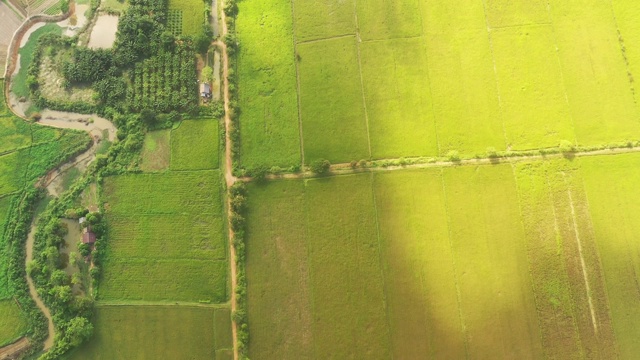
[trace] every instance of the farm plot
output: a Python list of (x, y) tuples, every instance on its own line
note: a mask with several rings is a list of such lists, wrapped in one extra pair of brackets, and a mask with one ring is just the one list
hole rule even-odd
[(142, 158), (140, 166), (143, 171), (148, 172), (168, 170), (171, 158), (171, 130), (160, 130), (158, 131), (148, 132), (145, 137), (142, 153)]
[(14, 300), (4, 300), (0, 302), (0, 347), (17, 340), (27, 329), (26, 321), (20, 313), (20, 310)]
[(640, 117), (630, 88), (629, 77), (624, 59), (620, 52), (616, 23), (611, 15), (611, 4), (590, 0), (583, 1), (581, 7), (584, 11), (576, 12), (574, 3), (563, 1), (551, 1), (550, 8), (554, 19), (555, 31), (559, 50), (558, 54), (564, 75), (564, 81), (578, 142), (587, 145), (602, 144), (612, 140), (616, 141), (635, 139), (640, 129)]
[[(16, 149), (28, 147), (31, 143), (31, 126), (25, 121), (12, 117), (0, 117), (0, 137), (2, 140), (0, 143), (0, 154), (2, 154)], [(1, 92), (4, 86), (0, 85), (0, 90)], [(0, 102), (2, 105), (3, 106), (5, 102)]]
[[(612, 348), (611, 331), (607, 329), (606, 302), (602, 280), (594, 263), (597, 259), (587, 231), (582, 236), (593, 307), (600, 326), (598, 336), (594, 335), (584, 282), (581, 273), (574, 273), (578, 250), (569, 236), (571, 207), (563, 204), (561, 235), (566, 237), (564, 274), (544, 273), (545, 269), (535, 258), (531, 263), (527, 255), (546, 237), (522, 226), (515, 176), (510, 165), (499, 165), (349, 176), (321, 180), (289, 181), (250, 186), (247, 245), (248, 307), (251, 330), (250, 356), (254, 358), (285, 358), (366, 356), (373, 358), (460, 358), (464, 357), (533, 358), (563, 356), (576, 349), (562, 344), (563, 336), (552, 340), (548, 335), (556, 331), (552, 322), (540, 322), (546, 310), (561, 311), (536, 301), (548, 295), (548, 287), (569, 277), (573, 280), (558, 284), (571, 295), (575, 312), (567, 315), (576, 328), (566, 328), (589, 345), (578, 344), (577, 353), (608, 357)], [(588, 226), (584, 197), (576, 189), (573, 195), (575, 220), (582, 227)], [(546, 206), (536, 198), (528, 197), (523, 206)], [(572, 187), (580, 184), (577, 178), (571, 181)], [(347, 334), (358, 332), (357, 339)], [(368, 328), (364, 334), (358, 329)]]
[(96, 311), (94, 336), (91, 341), (83, 345), (70, 355), (70, 359), (152, 359), (218, 359), (217, 353), (226, 349), (216, 340), (221, 339), (228, 343), (231, 329), (217, 326), (218, 317), (229, 316), (229, 311), (225, 309), (167, 306), (99, 306)]
[(362, 67), (364, 91), (369, 118), (369, 131), (371, 139), (371, 151), (373, 159), (386, 158), (395, 158), (419, 155), (438, 156), (438, 144), (434, 119), (428, 72), (426, 43), (424, 38), (412, 38), (383, 41), (368, 42), (361, 44)]
[(611, 318), (620, 358), (635, 358), (640, 351), (640, 327), (640, 301), (638, 284), (640, 271), (640, 244), (637, 240), (637, 235), (640, 225), (640, 193), (635, 185), (639, 173), (640, 157), (637, 153), (628, 155), (606, 156), (581, 159), (585, 187), (590, 209), (597, 246), (605, 277), (608, 296), (611, 307)]
[[(203, 27), (205, 24), (205, 17), (204, 13), (205, 9), (205, 2), (201, 0), (169, 0), (169, 29), (176, 35), (194, 36), (203, 32)], [(176, 16), (177, 12), (181, 15)], [(179, 33), (175, 30), (180, 29)]]
[(564, 160), (557, 161), (521, 163), (515, 167), (527, 249), (540, 324), (543, 345), (548, 356), (560, 358), (574, 358), (586, 355), (590, 358), (616, 358), (615, 343), (602, 271), (596, 246), (586, 198), (577, 164)]
[(239, 13), (237, 21), (237, 36), (241, 45), (238, 57), (238, 72), (241, 142), (241, 162), (244, 167), (251, 168), (277, 165), (282, 167), (300, 164), (301, 160), (296, 78), (296, 73), (292, 34), (291, 1), (260, 1), (252, 0), (239, 2)]
[(110, 230), (110, 243), (105, 257), (104, 274), (101, 290), (101, 299), (112, 300), (171, 300), (224, 302), (227, 298), (227, 255), (219, 171), (201, 171), (121, 176), (106, 179), (104, 186), (104, 193), (108, 204), (107, 217)]
[[(6, 196), (4, 197), (0, 197), (0, 299), (6, 299), (10, 298), (9, 285), (7, 275), (7, 262), (3, 259), (6, 259), (6, 251), (5, 251), (7, 244), (3, 236), (6, 223), (10, 214), (12, 197)], [(0, 343), (2, 343), (1, 338)]]
[(337, 37), (347, 35), (354, 35), (356, 32), (355, 0), (333, 1), (297, 0), (293, 0), (293, 8), (294, 34), (297, 42), (302, 42)]
[(209, 170), (218, 168), (219, 164), (219, 121), (212, 119), (205, 120), (186, 120), (181, 123), (179, 127), (171, 132), (171, 170)]
[[(421, 13), (421, 0), (388, 1), (384, 0), (370, 0), (363, 2), (357, 2), (357, 18), (360, 36), (363, 41), (386, 39), (405, 38), (410, 38), (417, 37), (423, 34), (423, 27)], [(412, 58), (409, 54), (408, 58)]]
[(302, 121), (305, 162), (309, 163), (318, 159), (326, 159), (335, 163), (370, 158), (370, 151), (362, 85), (359, 70), (356, 38), (352, 36), (309, 43), (299, 44), (297, 48), (298, 55), (301, 59), (299, 63), (300, 79), (300, 109)]
[[(640, 46), (636, 46), (640, 43), (640, 10), (633, 1), (621, 0), (612, 0), (611, 3), (613, 7), (615, 19), (618, 30), (618, 37), (620, 46), (623, 52), (623, 56), (625, 59), (629, 73), (630, 86), (635, 89), (634, 78), (640, 77)], [(638, 99), (637, 88), (636, 90), (636, 104)]]
[(17, 14), (12, 10), (10, 6), (3, 2), (0, 2), (0, 70), (4, 75), (4, 70), (7, 58), (7, 50), (14, 33), (19, 27), (22, 21), (22, 14)]

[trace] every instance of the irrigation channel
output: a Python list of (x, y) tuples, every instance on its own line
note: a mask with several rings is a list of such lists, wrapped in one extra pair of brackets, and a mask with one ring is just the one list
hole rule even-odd
[[(100, 145), (104, 141), (115, 142), (117, 129), (111, 122), (98, 116), (48, 110), (44, 110), (41, 114), (41, 119), (38, 123), (43, 126), (48, 126), (63, 129), (85, 130), (89, 133), (93, 141), (91, 147), (70, 161), (48, 172), (46, 176), (41, 179), (38, 186), (46, 189), (50, 196), (59, 197), (65, 190), (63, 184), (63, 175), (75, 168), (79, 173), (83, 173), (95, 158)], [(76, 6), (70, 6), (70, 13), (63, 16), (51, 17), (41, 16), (29, 18), (15, 34), (9, 49), (9, 62), (6, 71), (4, 100), (8, 105), (9, 109), (17, 116), (26, 119), (25, 110), (29, 106), (28, 102), (19, 102), (11, 92), (11, 79), (19, 70), (19, 66), (15, 66), (19, 57), (18, 53), (21, 45), (25, 43), (33, 28), (45, 22), (54, 22), (62, 20), (73, 14)], [(51, 313), (38, 294), (32, 278), (27, 274), (26, 278), (30, 294), (37, 306), (46, 317), (48, 324), (48, 334), (44, 344), (44, 351), (48, 350), (54, 345), (55, 329)], [(30, 345), (25, 337), (16, 342), (0, 349), (0, 359), (5, 359), (15, 358)], [(33, 259), (33, 252), (37, 220), (35, 217), (32, 221), (26, 244), (25, 268)]]

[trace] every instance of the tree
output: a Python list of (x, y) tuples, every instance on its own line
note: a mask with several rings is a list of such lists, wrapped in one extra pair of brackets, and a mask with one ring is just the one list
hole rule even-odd
[(209, 66), (207, 66), (203, 68), (201, 73), (202, 81), (207, 82), (212, 82), (213, 80), (213, 69)]
[(329, 170), (331, 165), (329, 161), (325, 159), (326, 160), (318, 160), (311, 162), (310, 167), (311, 171), (317, 174), (326, 174)]
[(86, 318), (82, 317), (73, 317), (68, 323), (65, 332), (65, 338), (71, 346), (76, 347), (80, 345), (84, 341), (91, 337), (93, 333), (93, 325)]

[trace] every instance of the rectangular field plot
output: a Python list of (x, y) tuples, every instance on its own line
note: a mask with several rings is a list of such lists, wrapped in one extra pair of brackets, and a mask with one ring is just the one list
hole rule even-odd
[(94, 334), (90, 342), (84, 344), (70, 355), (68, 359), (92, 359), (97, 360), (132, 359), (218, 359), (216, 352), (223, 349), (217, 347), (216, 339), (219, 335), (219, 331), (226, 331), (230, 333), (230, 329), (221, 329), (214, 325), (216, 316), (228, 314), (228, 310), (201, 307), (153, 306), (98, 306), (94, 321)]
[(108, 205), (106, 214), (110, 230), (109, 245), (107, 249), (104, 275), (100, 295), (101, 299), (120, 300), (171, 300), (225, 302), (227, 298), (227, 252), (220, 178), (219, 171), (201, 171), (157, 174), (129, 175), (107, 178), (104, 184), (105, 199)]
[(506, 137), (509, 145), (515, 150), (531, 149), (558, 146), (563, 139), (575, 143), (573, 123), (567, 102), (564, 85), (562, 81), (562, 70), (556, 55), (553, 30), (550, 25), (496, 29), (491, 32), (497, 73), (498, 85), (501, 96), (502, 115)]
[[(585, 145), (603, 144), (613, 140), (618, 141), (636, 139), (640, 130), (640, 119), (631, 89), (626, 65), (620, 49), (615, 21), (612, 15), (610, 3), (596, 0), (585, 0), (569, 2), (561, 0), (551, 1), (550, 7), (554, 20), (559, 50), (558, 54), (564, 73), (564, 80), (578, 142)], [(578, 6), (584, 11), (575, 11)]]
[(104, 273), (101, 281), (100, 300), (133, 300), (170, 302), (175, 301), (223, 303), (227, 301), (227, 261), (184, 259), (121, 259), (112, 254), (110, 259), (104, 262)]
[[(0, 137), (3, 141), (0, 141), (0, 154), (19, 148), (25, 147), (31, 145), (31, 127), (27, 122), (17, 118), (11, 117), (0, 117)], [(0, 89), (3, 90), (3, 85)]]
[(346, 162), (370, 157), (367, 128), (358, 60), (356, 38), (352, 36), (298, 45), (297, 50), (301, 59), (299, 63), (300, 79), (300, 96), (303, 136), (305, 162), (309, 163), (318, 159), (327, 159), (333, 163)]
[[(636, 87), (635, 83), (640, 76), (640, 46), (637, 45), (640, 44), (640, 7), (638, 7), (636, 2), (627, 0), (612, 0), (611, 3), (613, 7), (615, 19), (619, 33), (620, 46), (624, 49), (623, 54), (628, 63), (628, 68), (630, 72), (631, 87), (634, 88)], [(636, 92), (636, 102), (638, 99), (638, 95)]]
[(385, 39), (416, 37), (422, 35), (422, 19), (420, 9), (420, 0), (389, 1), (385, 0), (368, 0), (357, 2), (357, 17), (360, 36), (363, 41)]
[[(177, 35), (194, 36), (202, 32), (205, 21), (204, 13), (205, 9), (204, 2), (200, 0), (168, 0), (170, 17), (169, 20), (169, 28), (173, 33)], [(180, 13), (180, 15), (175, 15), (176, 11)], [(179, 29), (180, 32), (176, 31)]]
[[(347, 35), (355, 34), (356, 26), (355, 0), (293, 0), (294, 32), (295, 39), (298, 43), (311, 40), (324, 39)], [(288, 2), (292, 0), (269, 0), (273, 2), (275, 1)]]
[(369, 129), (371, 141), (372, 158), (395, 158), (411, 156), (438, 156), (438, 149), (428, 72), (426, 43), (424, 38), (412, 38), (370, 42), (361, 44), (362, 70), (365, 96), (369, 118)]
[(543, 24), (551, 23), (547, 9), (548, 2), (544, 0), (483, 0), (486, 4), (487, 19), (488, 25), (492, 28), (510, 27), (522, 25)]
[(0, 347), (12, 342), (16, 340), (26, 332), (27, 328), (26, 320), (21, 314), (17, 304), (13, 299), (5, 300), (0, 301)]
[(187, 120), (182, 122), (179, 127), (171, 132), (171, 170), (209, 170), (218, 168), (219, 162), (219, 124), (217, 120), (209, 119), (211, 120)]
[(637, 235), (640, 230), (640, 192), (637, 187), (636, 175), (640, 176), (640, 157), (637, 153), (628, 155), (606, 156), (581, 159), (585, 186), (590, 208), (596, 240), (604, 273), (611, 310), (612, 322), (620, 358), (629, 359), (636, 357), (640, 350), (640, 301), (638, 284), (640, 271), (640, 244)]
[(161, 171), (167, 170), (169, 168), (171, 159), (171, 130), (159, 130), (146, 133), (141, 156), (142, 157), (140, 166), (142, 170), (146, 172)]
[(291, 0), (246, 0), (238, 3), (239, 11), (237, 22), (237, 35), (241, 46), (238, 58), (238, 71), (241, 141), (241, 162), (244, 167), (251, 168), (262, 166), (270, 167), (276, 165), (285, 167), (300, 164), (301, 160), (295, 60), (294, 55), (291, 10)]
[(7, 222), (9, 218), (13, 197), (9, 196), (0, 197), (0, 299), (7, 299), (11, 297), (11, 294), (9, 290), (7, 267), (8, 265), (6, 259), (8, 259), (7, 250), (7, 242), (3, 236)]
[[(426, 37), (430, 86), (439, 144), (440, 154), (445, 156), (450, 150), (455, 150), (462, 154), (484, 154), (489, 146), (498, 149), (505, 149), (505, 143), (500, 111), (491, 49), (487, 33), (482, 2), (469, 3), (463, 0), (441, 2), (425, 2), (423, 6), (423, 15)], [(458, 10), (465, 7), (465, 11)]]

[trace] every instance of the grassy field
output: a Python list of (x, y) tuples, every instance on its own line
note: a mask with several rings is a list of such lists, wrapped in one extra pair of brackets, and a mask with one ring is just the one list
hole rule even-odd
[(171, 158), (171, 130), (161, 130), (156, 131), (148, 132), (145, 136), (140, 167), (144, 172), (163, 171), (169, 169)]
[[(305, 160), (308, 163), (318, 159), (327, 159), (332, 162), (347, 162), (370, 157), (366, 118), (362, 92), (362, 85), (359, 71), (356, 37), (350, 36), (325, 41), (301, 44), (296, 48), (301, 59), (299, 63), (300, 79), (300, 107), (302, 120)], [(333, 54), (328, 58), (327, 53)]]
[(599, 253), (606, 281), (608, 298), (611, 306), (611, 317), (619, 351), (620, 358), (634, 358), (640, 351), (640, 327), (640, 301), (638, 284), (640, 271), (640, 246), (635, 235), (639, 229), (640, 209), (640, 193), (635, 185), (639, 173), (640, 157), (636, 154), (588, 158), (580, 161), (583, 169), (584, 183), (590, 207), (590, 212)]
[(210, 170), (218, 168), (219, 164), (219, 122), (216, 120), (184, 120), (179, 127), (171, 132), (171, 170)]
[[(335, 163), (353, 160), (445, 155), (454, 150), (463, 156), (484, 156), (488, 150), (521, 150), (554, 147), (565, 141), (586, 146), (593, 146), (638, 139), (640, 117), (633, 77), (640, 69), (640, 53), (633, 45), (640, 36), (640, 13), (625, 1), (602, 2), (586, 0), (582, 3), (534, 0), (530, 2), (498, 0), (471, 3), (465, 0), (430, 2), (419, 0), (357, 2), (353, 1), (270, 0), (264, 1), (249, 0), (241, 2), (238, 30), (243, 45), (239, 70), (242, 114), (242, 165), (251, 168), (257, 164), (282, 165), (282, 158), (270, 149), (294, 155), (298, 139), (295, 117), (295, 90), (299, 92), (304, 158), (309, 161), (324, 157)], [(289, 114), (278, 117), (280, 126), (270, 127), (274, 107)], [(266, 149), (273, 159), (257, 156), (257, 149)], [(280, 52), (276, 62), (272, 49), (287, 49)], [(300, 76), (294, 84), (295, 65)]]
[(11, 295), (9, 291), (9, 287), (7, 275), (7, 263), (4, 259), (6, 258), (6, 253), (5, 251), (7, 244), (3, 236), (4, 229), (10, 213), (12, 197), (7, 196), (3, 197), (0, 197), (0, 299), (8, 299)]
[(197, 172), (172, 172), (161, 174), (131, 175), (108, 178), (104, 185), (105, 199), (108, 205), (107, 216), (110, 229), (110, 244), (107, 251), (104, 276), (101, 286), (100, 298), (107, 300), (171, 300), (225, 302), (227, 298), (227, 254), (224, 228), (220, 176), (219, 171), (201, 171)]
[[(92, 341), (84, 345), (70, 355), (67, 359), (161, 359), (226, 359), (216, 354), (225, 350), (230, 338), (230, 328), (221, 328), (217, 326), (219, 317), (229, 317), (229, 310), (222, 309), (168, 306), (98, 306), (95, 317), (95, 331)], [(224, 339), (221, 344), (216, 340)]]
[(26, 330), (26, 322), (20, 313), (20, 310), (13, 300), (4, 300), (0, 302), (0, 347), (17, 340)]
[(205, 6), (203, 0), (169, 0), (169, 11), (177, 11), (181, 12), (181, 25), (182, 23), (181, 35), (192, 36), (202, 33), (205, 19), (204, 14)]
[(241, 46), (239, 55), (237, 75), (238, 75), (241, 137), (241, 161), (244, 166), (250, 168), (261, 166), (289, 166), (301, 163), (297, 97), (296, 90), (296, 73), (292, 35), (291, 8), (291, 1), (239, 1), (239, 15), (237, 21), (237, 35)]

